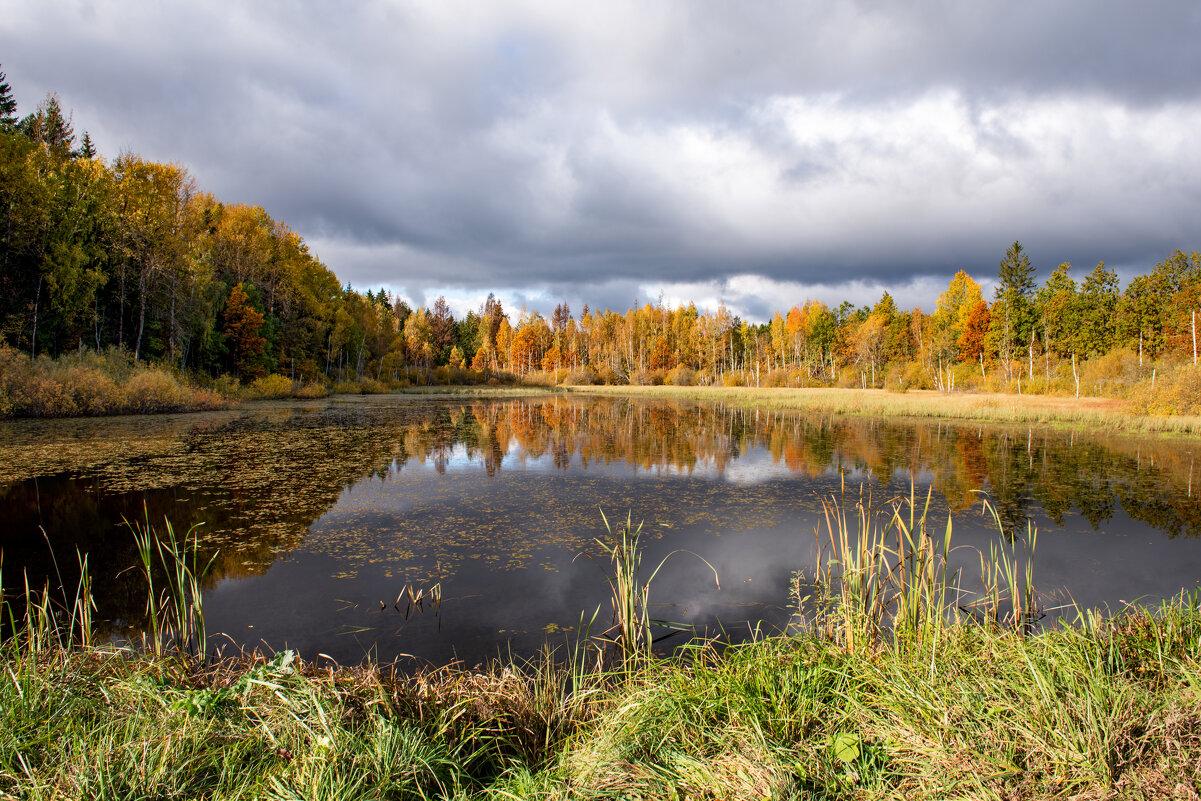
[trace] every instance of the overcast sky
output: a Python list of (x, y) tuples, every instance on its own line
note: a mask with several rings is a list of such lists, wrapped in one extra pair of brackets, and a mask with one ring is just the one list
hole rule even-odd
[(1041, 275), (1070, 260), (1079, 279), (1103, 259), (1126, 279), (1179, 249), (1201, 249), (1201, 5), (1193, 0), (1136, 3), (1095, 0), (847, 2), (457, 2), (291, 2), (206, 0), (202, 3), (5, 0), (0, 17), (0, 61), (23, 114), (54, 90), (107, 159), (125, 150), (187, 166), (202, 187), (227, 202), (257, 203), (298, 230), (339, 278), (361, 289), (384, 286), (420, 304), (444, 293), (460, 314), (494, 290), (512, 311), (524, 302), (545, 313), (559, 300), (624, 310), (637, 299), (727, 306), (754, 320), (807, 299), (872, 303), (888, 288), (901, 305), (931, 307), (956, 270), (965, 269), (987, 287), (1009, 242), (1022, 240)]

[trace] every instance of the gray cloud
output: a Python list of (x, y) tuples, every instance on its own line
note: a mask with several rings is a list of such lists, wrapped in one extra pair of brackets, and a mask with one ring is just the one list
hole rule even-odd
[[(811, 287), (935, 287), (960, 268), (988, 278), (1010, 240), (1022, 238), (1044, 272), (1065, 259), (1085, 268), (1100, 260), (1144, 270), (1176, 247), (1195, 248), (1201, 174), (1193, 133), (1201, 122), (1201, 11), (1190, 1), (1136, 6), (1118, 2), (908, 3), (677, 4), (512, 2), (164, 4), (14, 0), (0, 25), (2, 62), (24, 111), (55, 90), (109, 157), (124, 149), (187, 165), (205, 188), (228, 202), (257, 203), (301, 232), (342, 279), (358, 286), (386, 285), (415, 299), (446, 292), (461, 305), (492, 288), (549, 308), (559, 297), (624, 308), (649, 287)], [(756, 317), (779, 305), (777, 296), (742, 294), (739, 308)]]

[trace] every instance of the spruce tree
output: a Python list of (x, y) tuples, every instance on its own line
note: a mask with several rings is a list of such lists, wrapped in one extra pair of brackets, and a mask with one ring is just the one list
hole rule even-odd
[(88, 132), (84, 132), (80, 147), (77, 152), (78, 157), (89, 159), (95, 158), (97, 152)]
[(16, 115), (17, 105), (3, 71), (0, 71), (0, 130), (7, 131), (13, 130), (16, 126), (18, 119)]
[(71, 120), (63, 115), (61, 106), (56, 95), (50, 94), (39, 108), (39, 115), (42, 119), (41, 129), (43, 142), (50, 146), (52, 150), (69, 151), (74, 141), (74, 132)]
[(1012, 375), (1010, 360), (1033, 343), (1034, 320), (1035, 316), (1032, 299), (1036, 285), (1035, 271), (1020, 241), (1014, 241), (999, 264), (998, 283), (995, 294), (998, 314), (993, 315), (992, 323), (995, 333), (998, 352), (1008, 379)]

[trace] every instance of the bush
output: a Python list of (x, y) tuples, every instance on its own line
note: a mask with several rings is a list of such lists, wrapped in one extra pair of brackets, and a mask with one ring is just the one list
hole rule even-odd
[(733, 371), (727, 371), (721, 375), (721, 385), (727, 387), (740, 387), (744, 385), (743, 379), (740, 373)]
[(324, 384), (310, 383), (302, 386), (295, 390), (294, 397), (301, 399), (316, 399), (328, 397), (328, 390)]
[(665, 372), (660, 370), (639, 369), (631, 376), (630, 381), (631, 385), (646, 386), (658, 386), (664, 383)]
[(681, 365), (674, 368), (668, 372), (664, 382), (675, 386), (695, 386), (697, 382), (697, 373), (690, 367)]
[(582, 386), (595, 385), (601, 383), (600, 377), (595, 369), (587, 365), (583, 365), (569, 372), (564, 379), (563, 384), (571, 386)]
[(605, 363), (596, 367), (597, 372), (600, 382), (606, 385), (616, 385), (628, 383), (625, 375), (617, 373), (609, 364)]
[[(1080, 394), (1098, 394), (1125, 397), (1130, 395), (1134, 387), (1150, 377), (1152, 369), (1150, 365), (1139, 367), (1137, 353), (1128, 348), (1121, 348), (1077, 365), (1077, 369), (1080, 379)], [(1074, 393), (1074, 386), (1069, 363), (1066, 373)]]
[(183, 394), (177, 380), (171, 375), (162, 370), (148, 369), (135, 375), (124, 385), (125, 410), (140, 413), (167, 412), (183, 408)]
[(355, 385), (354, 391), (361, 395), (374, 394), (385, 394), (390, 391), (383, 383), (375, 379), (369, 378), (361, 378)]
[(792, 386), (793, 375), (790, 371), (783, 369), (772, 369), (762, 374), (760, 382), (761, 387), (776, 388), (780, 388)]
[(293, 395), (294, 386), (292, 381), (286, 376), (274, 374), (255, 379), (246, 390), (247, 397), (261, 399), (287, 398)]
[(64, 375), (65, 385), (70, 388), (77, 414), (86, 415), (105, 415), (117, 406), (121, 394), (115, 381), (99, 369), (80, 365), (69, 368)]
[(1184, 364), (1165, 374), (1157, 375), (1154, 389), (1148, 381), (1142, 392), (1137, 393), (1131, 405), (1133, 411), (1146, 414), (1179, 415), (1201, 415), (1201, 367), (1190, 364)]
[(554, 373), (540, 372), (531, 372), (522, 377), (521, 382), (524, 386), (543, 387), (552, 387), (556, 386), (555, 376)]

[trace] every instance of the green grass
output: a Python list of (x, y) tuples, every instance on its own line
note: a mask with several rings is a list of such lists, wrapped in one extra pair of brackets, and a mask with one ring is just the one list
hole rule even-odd
[(199, 598), (187, 580), (199, 571), (189, 541), (139, 526), (147, 556), (178, 567), (176, 579), (149, 592), (172, 635), (138, 650), (90, 644), (87, 584), (68, 598), (19, 586), (5, 601), (11, 635), (0, 647), (0, 798), (556, 799), (815, 798), (851, 799), (1194, 798), (1201, 788), (1201, 598), (1194, 592), (1152, 610), (1132, 607), (1114, 615), (1076, 612), (1040, 633), (1032, 634), (1030, 590), (1014, 555), (1032, 536), (984, 559), (981, 589), (968, 594), (966, 577), (947, 571), (951, 526), (928, 518), (928, 504), (914, 496), (877, 503), (862, 493), (830, 501), (820, 538), (829, 547), (797, 587), (797, 622), (790, 634), (737, 645), (698, 641), (663, 657), (646, 650), (644, 610), (653, 576), (640, 575), (636, 528), (619, 526), (601, 543), (613, 567), (614, 613), (628, 636), (602, 635), (627, 648), (626, 658), (601, 659), (603, 642), (580, 643), (562, 659), (548, 652), (526, 663), (499, 662), (479, 671), (454, 665), (410, 675), (375, 664), (348, 666), (302, 662), (289, 652), (213, 662), (202, 658), (193, 635)]

